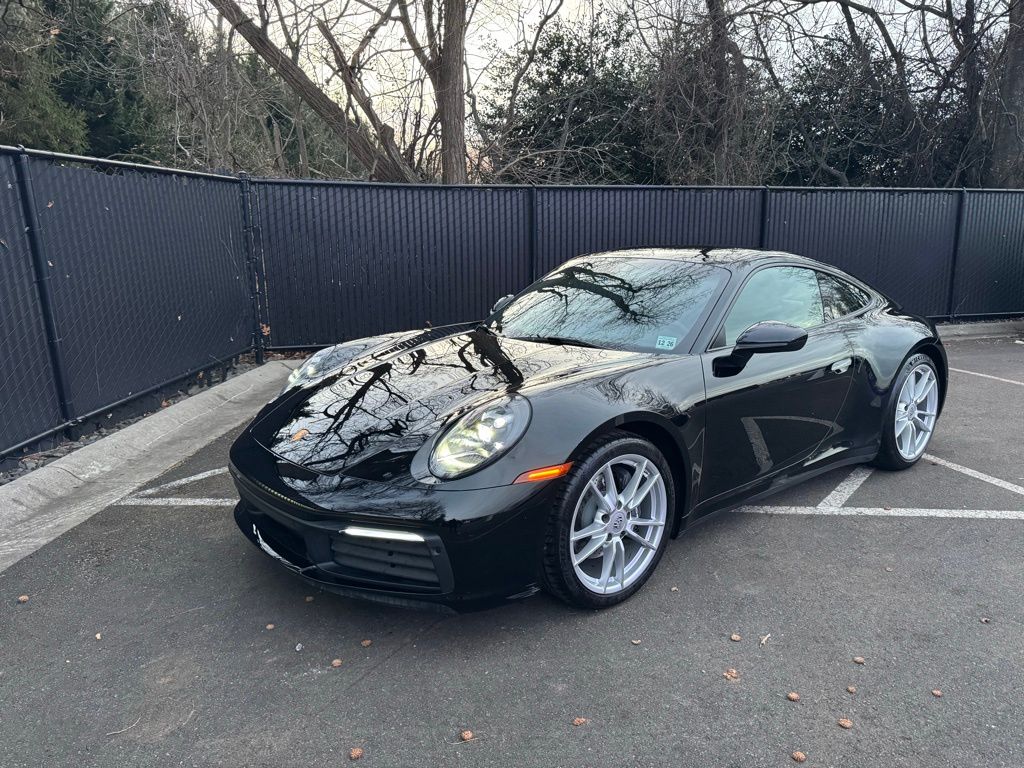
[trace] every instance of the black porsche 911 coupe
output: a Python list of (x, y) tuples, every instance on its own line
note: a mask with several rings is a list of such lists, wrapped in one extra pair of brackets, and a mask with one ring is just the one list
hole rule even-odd
[(472, 610), (546, 589), (572, 605), (595, 608), (617, 604), (643, 587), (671, 539), (710, 512), (738, 506), (838, 466), (869, 462), (894, 471), (912, 466), (925, 451), (943, 404), (947, 382), (946, 354), (931, 321), (910, 315), (859, 280), (823, 263), (785, 253), (732, 249), (644, 249), (587, 255), (567, 262), (516, 295), (502, 298), (482, 322), (359, 339), (321, 350), (295, 370), (281, 395), (262, 410), (231, 448), (231, 470), (241, 498), (234, 515), (246, 537), (281, 564), (330, 591), (389, 602)]

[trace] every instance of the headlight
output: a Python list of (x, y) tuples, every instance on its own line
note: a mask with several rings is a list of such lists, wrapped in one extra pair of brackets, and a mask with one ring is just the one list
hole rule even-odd
[(335, 348), (333, 347), (328, 347), (317, 352), (312, 355), (297, 368), (293, 370), (289, 376), (286, 384), (282, 391), (282, 393), (294, 387), (314, 379), (323, 373), (326, 368), (324, 364), (330, 354)]
[(453, 479), (483, 467), (508, 450), (523, 436), (530, 421), (531, 409), (528, 401), (520, 395), (509, 395), (489, 402), (464, 415), (445, 431), (435, 445), (429, 459), (429, 467), (432, 474), (441, 479)]

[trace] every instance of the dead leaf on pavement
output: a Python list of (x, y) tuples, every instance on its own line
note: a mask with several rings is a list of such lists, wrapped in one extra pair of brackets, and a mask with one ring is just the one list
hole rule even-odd
[(845, 718), (840, 718), (837, 722), (840, 727), (844, 729), (850, 729), (854, 726), (852, 720)]
[(787, 694), (787, 699), (792, 702), (797, 702), (800, 700), (800, 696), (797, 692), (793, 691)]
[(860, 665), (864, 665), (866, 663), (864, 658), (859, 656), (853, 658), (853, 662), (856, 664)]
[(331, 665), (334, 668), (338, 668), (342, 666), (342, 660), (337, 658), (332, 660)]
[(794, 751), (791, 755), (792, 759), (798, 763), (802, 763), (806, 761), (806, 756), (803, 752), (799, 751)]
[(305, 602), (309, 603), (314, 601), (314, 597), (312, 595), (308, 595), (306, 596), (305, 597)]
[(19, 603), (23, 604), (28, 602), (29, 600), (29, 596), (27, 595), (22, 595), (17, 598), (17, 599)]
[(267, 623), (265, 628), (268, 630), (272, 630), (275, 629), (275, 624), (271, 623)]
[(931, 692), (933, 696), (938, 697), (936, 698), (941, 698), (943, 695), (942, 691), (938, 689), (933, 689)]
[(581, 726), (589, 722), (588, 718), (581, 717), (577, 717), (571, 722), (575, 726)]
[(460, 741), (467, 742), (474, 739), (474, 733), (470, 730), (466, 729), (461, 731), (459, 735)]
[(730, 635), (730, 640), (734, 642), (738, 642), (742, 639), (741, 635), (737, 634), (738, 633), (734, 633)]
[(372, 640), (368, 639), (365, 639), (361, 641), (360, 645), (365, 648), (370, 647), (372, 644)]
[(846, 688), (847, 692), (851, 694), (855, 694), (857, 690), (856, 687), (851, 685)]
[(763, 647), (771, 637), (771, 633), (767, 634), (759, 638), (759, 647)]
[(362, 748), (356, 747), (349, 750), (351, 751), (349, 753), (350, 760), (357, 760), (363, 757), (364, 751)]
[(95, 635), (95, 639), (98, 641), (102, 639), (102, 634), (100, 633), (96, 633)]
[(636, 646), (641, 644), (641, 640), (637, 639), (634, 639), (630, 641), (631, 643), (632, 644)]
[(672, 592), (678, 592), (679, 590), (679, 588), (674, 586), (669, 590)]
[(731, 681), (737, 680), (739, 678), (739, 674), (737, 670), (732, 668), (730, 668), (724, 671), (723, 676), (727, 679)]

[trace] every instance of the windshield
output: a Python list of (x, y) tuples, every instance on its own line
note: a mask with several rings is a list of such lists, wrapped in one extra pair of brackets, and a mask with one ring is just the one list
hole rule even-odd
[(485, 321), (486, 327), (504, 336), (556, 343), (588, 345), (637, 351), (668, 352), (687, 349), (698, 322), (728, 276), (727, 270), (709, 264), (653, 258), (603, 256), (598, 258), (586, 257), (569, 262), (536, 282)]

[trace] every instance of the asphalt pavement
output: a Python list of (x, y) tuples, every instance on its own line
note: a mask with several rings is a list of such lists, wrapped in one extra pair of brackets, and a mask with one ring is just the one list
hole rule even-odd
[(602, 612), (574, 611), (543, 595), (483, 613), (447, 616), (368, 604), (315, 591), (250, 546), (231, 520), (233, 492), (225, 467), (227, 449), (237, 429), (200, 448), (182, 446), (183, 462), (0, 572), (0, 766), (333, 766), (350, 764), (350, 749), (361, 748), (364, 766), (789, 766), (801, 751), (808, 766), (1023, 766), (1024, 758), (1024, 344), (1006, 338), (951, 342), (951, 393), (927, 457), (908, 473), (841, 469), (752, 508), (719, 515), (673, 543), (646, 588), (624, 605)]

